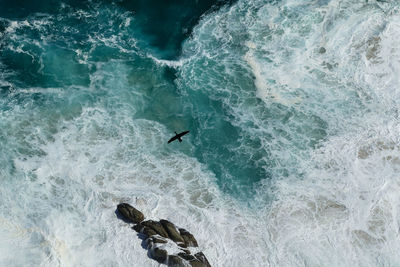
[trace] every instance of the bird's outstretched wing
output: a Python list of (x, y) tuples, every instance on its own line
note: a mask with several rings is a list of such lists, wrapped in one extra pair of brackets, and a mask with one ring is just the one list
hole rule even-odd
[(189, 134), (189, 131), (185, 131), (179, 134), (180, 138), (181, 137), (187, 134), (188, 132)]
[(178, 138), (176, 137), (178, 136), (175, 136), (171, 138), (168, 142), (169, 143), (170, 143)]

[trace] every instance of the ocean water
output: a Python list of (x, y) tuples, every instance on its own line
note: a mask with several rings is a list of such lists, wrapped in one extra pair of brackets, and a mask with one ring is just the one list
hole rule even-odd
[[(73, 1), (47, 1), (0, 0), (0, 266), (159, 266), (157, 262), (149, 259), (134, 231), (114, 214), (119, 202), (131, 203), (151, 219), (168, 219), (192, 232), (212, 266), (400, 266), (400, 190), (400, 2), (369, 0), (307, 0), (167, 1)], [(166, 144), (173, 131), (191, 130), (181, 143)]]

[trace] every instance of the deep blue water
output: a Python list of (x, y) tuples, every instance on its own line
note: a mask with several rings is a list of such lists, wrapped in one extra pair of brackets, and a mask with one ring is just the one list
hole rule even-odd
[[(184, 1), (174, 1), (168, 4), (161, 1), (118, 1), (90, 2), (74, 1), (66, 2), (50, 1), (26, 4), (13, 2), (3, 3), (7, 8), (2, 14), (4, 27), (9, 27), (10, 20), (14, 19), (19, 22), (32, 21), (35, 26), (27, 26), (16, 29), (15, 33), (3, 35), (3, 48), (1, 57), (3, 72), (10, 72), (6, 81), (11, 83), (3, 86), (4, 97), (4, 107), (15, 101), (23, 106), (28, 101), (32, 109), (59, 114), (59, 118), (51, 122), (56, 124), (67, 118), (72, 118), (81, 114), (74, 109), (70, 109), (70, 105), (82, 107), (95, 105), (99, 102), (113, 97), (136, 110), (132, 117), (143, 118), (161, 123), (171, 131), (191, 130), (192, 150), (185, 152), (197, 159), (215, 173), (218, 185), (225, 192), (248, 198), (254, 193), (253, 188), (259, 181), (269, 179), (271, 175), (268, 170), (273, 161), (262, 147), (260, 139), (255, 136), (244, 136), (241, 125), (233, 125), (234, 118), (230, 104), (225, 102), (226, 92), (211, 93), (194, 89), (190, 82), (198, 77), (188, 80), (182, 79), (178, 69), (165, 65), (160, 65), (147, 57), (149, 53), (160, 59), (177, 59), (182, 53), (181, 44), (189, 35), (201, 16), (222, 6), (226, 8), (231, 4), (218, 1), (207, 1), (188, 3)], [(91, 78), (98, 70), (98, 63), (120, 61), (128, 70), (128, 83), (121, 88), (115, 88), (111, 83), (109, 88), (87, 92), (81, 89), (91, 87)], [(250, 105), (264, 105), (255, 95), (254, 77), (242, 66), (235, 66), (234, 70), (238, 74), (233, 79), (240, 79), (242, 89), (249, 91), (248, 100)], [(45, 93), (46, 88), (59, 87), (71, 100)], [(125, 100), (120, 93), (133, 94), (140, 94), (142, 99), (139, 105)], [(24, 94), (19, 93), (19, 88), (31, 88), (31, 87), (44, 88), (40, 93)], [(113, 103), (117, 106), (107, 105), (108, 113), (118, 113), (121, 103)], [(290, 116), (291, 110), (276, 106), (279, 116)], [(221, 81), (218, 87), (237, 82), (226, 76), (227, 81)], [(251, 151), (245, 152), (239, 148), (244, 140)], [(316, 118), (316, 126), (324, 132), (324, 123)], [(209, 69), (220, 68), (217, 63), (211, 62)], [(122, 27), (126, 19), (133, 19), (127, 27)], [(30, 147), (21, 150), (35, 150)], [(207, 70), (201, 70), (207, 76)]]

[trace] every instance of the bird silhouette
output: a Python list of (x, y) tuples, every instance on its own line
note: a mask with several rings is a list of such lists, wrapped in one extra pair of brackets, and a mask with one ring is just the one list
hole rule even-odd
[(185, 131), (180, 133), (179, 134), (175, 132), (175, 136), (171, 138), (168, 142), (169, 143), (173, 142), (174, 140), (178, 140), (179, 142), (183, 142), (182, 141), (181, 137), (187, 134), (188, 132), (189, 134), (189, 131)]

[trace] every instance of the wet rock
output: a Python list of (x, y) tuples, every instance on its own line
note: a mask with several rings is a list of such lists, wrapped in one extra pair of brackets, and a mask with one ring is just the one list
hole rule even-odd
[[(144, 240), (143, 247), (148, 249), (149, 257), (156, 260), (160, 263), (167, 264), (169, 266), (182, 267), (186, 266), (203, 267), (211, 267), (205, 255), (201, 252), (191, 255), (191, 251), (186, 247), (198, 247), (197, 241), (191, 233), (182, 228), (177, 229), (177, 227), (171, 222), (167, 220), (154, 221), (152, 220), (143, 221), (144, 217), (142, 213), (130, 205), (125, 203), (121, 203), (117, 207), (118, 212), (124, 220), (134, 222), (135, 224), (132, 229), (141, 234), (139, 237)], [(180, 253), (172, 255), (168, 255), (168, 252), (162, 244), (166, 244), (169, 249), (171, 244), (175, 250), (179, 248)], [(175, 242), (173, 244), (170, 240)]]
[(187, 254), (191, 254), (190, 250), (186, 249), (181, 249), (182, 252)]
[(184, 259), (188, 261), (196, 260), (196, 258), (192, 255), (188, 254), (190, 253), (185, 253), (181, 252), (183, 253), (178, 253), (178, 257), (179, 256)]
[(199, 260), (205, 264), (207, 265), (205, 266), (211, 267), (211, 266), (204, 254), (201, 252), (199, 252), (195, 254), (195, 257)]
[(133, 226), (132, 229), (139, 233), (143, 230), (145, 226), (144, 226), (140, 224), (137, 224)]
[(188, 246), (184, 243), (180, 242), (176, 244), (178, 245), (178, 246), (182, 248), (187, 248)]
[(182, 237), (176, 228), (174, 224), (167, 220), (160, 220), (160, 222), (168, 234), (169, 238), (173, 240), (174, 242), (178, 242), (185, 243), (184, 239)]
[(323, 47), (320, 47), (319, 52), (319, 53), (324, 54), (326, 51), (327, 50)]
[(152, 229), (148, 227), (144, 227), (142, 231), (142, 233), (149, 237), (156, 235), (157, 235), (157, 232)]
[(191, 233), (186, 230), (182, 228), (180, 228), (179, 231), (181, 235), (184, 240), (186, 245), (189, 247), (198, 247), (198, 245), (197, 241)]
[(139, 223), (144, 220), (144, 216), (141, 212), (130, 205), (126, 203), (120, 203), (117, 207), (118, 212), (128, 220), (132, 221), (134, 223)]
[(152, 229), (153, 230), (158, 234), (163, 237), (167, 238), (169, 237), (167, 232), (165, 230), (160, 222), (152, 221), (153, 220), (149, 220), (141, 223), (143, 225), (147, 227)]
[[(150, 237), (154, 236), (158, 234), (156, 231), (151, 228), (144, 225), (140, 223), (140, 224), (135, 225), (132, 227), (136, 232), (141, 233), (149, 237)], [(166, 240), (165, 243), (167, 242)]]
[(159, 238), (153, 236), (149, 238), (147, 239), (149, 239), (154, 243), (167, 243), (167, 240)]
[(185, 266), (183, 262), (182, 258), (178, 257), (180, 256), (173, 255), (169, 255), (168, 258), (168, 266), (177, 267), (181, 267)]
[(168, 255), (166, 250), (156, 247), (150, 250), (150, 256), (154, 259), (160, 263), (165, 263), (167, 259)]
[(208, 266), (204, 263), (198, 260), (192, 260), (194, 261), (189, 261), (189, 264), (193, 267), (206, 267)]

